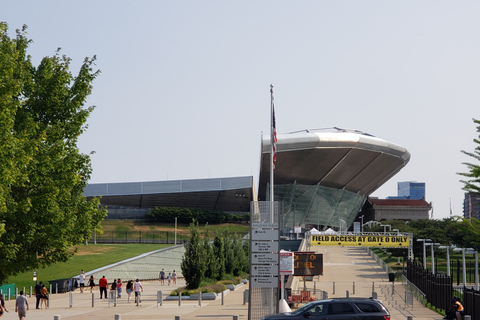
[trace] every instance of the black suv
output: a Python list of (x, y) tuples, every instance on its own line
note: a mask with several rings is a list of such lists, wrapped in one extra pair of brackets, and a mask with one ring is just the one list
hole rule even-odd
[(288, 313), (284, 313), (269, 315), (262, 318), (262, 320), (278, 320), (313, 319), (318, 320), (322, 319), (337, 320), (363, 319), (374, 320), (390, 320), (390, 314), (388, 311), (380, 301), (369, 298), (341, 298), (337, 299), (322, 300), (311, 302), (303, 306), (298, 309)]

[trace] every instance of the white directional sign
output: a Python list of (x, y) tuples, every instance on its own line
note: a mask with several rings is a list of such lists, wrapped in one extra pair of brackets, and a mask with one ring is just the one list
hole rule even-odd
[(253, 222), (251, 226), (251, 228), (255, 229), (259, 229), (266, 228), (275, 229), (279, 227), (278, 223), (273, 223), (257, 222)]
[(279, 283), (278, 277), (255, 277), (251, 276), (251, 287), (264, 288), (274, 288), (278, 287), (278, 283)]
[(251, 269), (250, 271), (253, 276), (278, 276), (278, 265), (252, 265)]
[(264, 230), (252, 229), (251, 233), (252, 237), (252, 240), (278, 240), (279, 235), (279, 231), (277, 230)]
[(252, 253), (251, 256), (252, 264), (274, 264), (272, 263), (278, 264), (278, 254), (270, 253)]
[(279, 251), (279, 245), (278, 241), (253, 241), (252, 239), (252, 246), (251, 251), (254, 252), (270, 253)]

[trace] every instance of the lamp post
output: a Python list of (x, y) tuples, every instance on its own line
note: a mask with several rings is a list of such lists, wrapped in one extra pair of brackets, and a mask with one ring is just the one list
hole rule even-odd
[(439, 246), (439, 249), (446, 249), (447, 255), (447, 276), (451, 276), (450, 263), (450, 256), (449, 251), (450, 253), (450, 248), (455, 248), (455, 246)]
[(361, 231), (363, 234), (363, 220), (364, 222), (363, 218), (364, 220), (364, 215), (362, 215), (360, 216), (361, 220)]
[(431, 246), (431, 260), (432, 260), (431, 264), (432, 268), (432, 274), (435, 275), (435, 265), (434, 250), (434, 246), (438, 246), (441, 244), (437, 243), (432, 243), (434, 242), (428, 244), (432, 245)]
[(476, 272), (475, 279), (476, 284), (475, 282), (476, 287), (478, 287), (478, 253), (472, 248), (454, 248), (453, 251), (458, 252), (462, 251), (462, 257), (463, 277), (463, 284), (465, 288), (466, 286), (466, 266), (465, 253), (469, 254), (473, 254), (477, 253), (476, 256), (476, 267), (475, 274)]
[(423, 266), (425, 270), (427, 269), (426, 266), (426, 249), (425, 245), (427, 241), (428, 242), (433, 241), (430, 239), (417, 239), (417, 241), (419, 241), (423, 242)]

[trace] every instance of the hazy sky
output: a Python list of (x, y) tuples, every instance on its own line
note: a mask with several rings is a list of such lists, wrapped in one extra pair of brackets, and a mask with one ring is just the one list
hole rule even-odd
[(24, 24), (28, 25), (28, 35), (34, 42), (28, 50), (36, 64), (45, 56), (54, 54), (57, 48), (73, 59), (72, 72), (76, 74), (83, 59), (95, 55), (101, 74), (94, 82), (94, 90), (87, 104), (97, 106), (89, 120), (89, 129), (81, 138), (79, 146), (84, 154), (94, 150), (92, 183), (103, 182), (145, 181), (253, 175), (258, 183), (261, 133), (269, 133), (270, 84), (274, 84), (277, 131), (283, 133), (305, 129), (336, 127), (360, 130), (406, 147), (412, 155), (411, 160), (403, 170), (372, 195), (380, 197), (397, 194), (397, 181), (417, 181), (426, 183), (428, 201), (433, 201), (435, 218), (448, 217), (451, 199), (453, 214), (462, 215), (463, 194), (457, 173), (467, 169), (460, 163), (471, 160), (459, 150), (473, 151), (477, 134), (472, 118), (480, 118), (480, 1), (319, 1), (120, 1), (37, 1), (1, 0), (0, 5), (0, 20), (9, 23), (11, 35)]

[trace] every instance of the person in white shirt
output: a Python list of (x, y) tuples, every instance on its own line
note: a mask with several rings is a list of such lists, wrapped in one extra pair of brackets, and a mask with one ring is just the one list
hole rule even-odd
[(138, 299), (138, 303), (142, 302), (141, 301), (140, 296), (141, 296), (141, 292), (143, 292), (143, 287), (139, 279), (136, 279), (136, 282), (134, 283), (135, 299), (135, 303), (137, 303), (137, 299)]
[(85, 270), (81, 270), (81, 275), (80, 273), (79, 280), (80, 292), (83, 293), (83, 289), (85, 285), (84, 283), (86, 278), (84, 271)]

